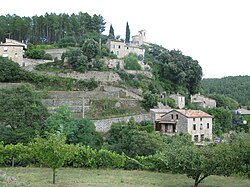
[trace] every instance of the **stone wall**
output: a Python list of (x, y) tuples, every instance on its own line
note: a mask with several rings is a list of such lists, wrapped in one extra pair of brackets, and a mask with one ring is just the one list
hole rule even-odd
[(45, 52), (51, 55), (53, 59), (56, 59), (61, 60), (61, 57), (63, 53), (67, 51), (67, 49), (65, 48), (53, 48), (49, 49), (45, 49)]
[(80, 80), (86, 80), (93, 79), (97, 81), (104, 82), (116, 82), (120, 80), (121, 80), (119, 75), (117, 73), (111, 72), (105, 72), (93, 71), (89, 71), (85, 73), (79, 73), (74, 71), (70, 73), (63, 73), (45, 72), (38, 72), (41, 74), (56, 76), (70, 78), (72, 78)]
[(111, 127), (112, 123), (122, 122), (123, 121), (127, 122), (132, 118), (134, 118), (136, 122), (147, 121), (151, 121), (151, 119), (150, 114), (144, 114), (142, 115), (130, 116), (118, 118), (114, 118), (99, 120), (93, 120), (93, 121), (95, 125), (97, 133), (98, 132), (104, 132), (104, 133), (109, 131)]
[(53, 62), (53, 60), (49, 60), (37, 59), (24, 58), (23, 61), (23, 66), (35, 66), (41, 64), (48, 63), (49, 62)]
[(28, 84), (26, 83), (0, 83), (0, 89), (8, 89), (17, 87), (23, 85)]

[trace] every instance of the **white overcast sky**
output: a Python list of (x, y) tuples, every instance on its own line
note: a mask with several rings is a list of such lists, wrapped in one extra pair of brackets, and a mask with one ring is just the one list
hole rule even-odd
[(198, 60), (203, 70), (204, 78), (218, 78), (233, 75), (250, 75), (250, 0), (71, 0), (67, 1), (61, 0), (0, 0), (0, 15), (13, 14), (23, 16), (44, 15), (46, 12), (51, 13), (70, 13), (86, 12), (91, 15), (96, 14), (101, 14), (107, 23), (105, 32), (108, 32), (111, 22), (116, 35), (121, 35), (124, 39), (126, 24), (127, 20), (130, 27), (131, 35), (137, 34), (137, 31), (143, 29), (147, 30), (147, 41), (161, 45), (169, 50), (174, 49), (178, 49), (182, 51), (184, 55), (191, 56), (193, 59)]

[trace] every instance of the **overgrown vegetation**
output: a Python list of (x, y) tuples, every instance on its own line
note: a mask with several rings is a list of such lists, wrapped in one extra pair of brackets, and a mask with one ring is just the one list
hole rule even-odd
[(82, 80), (77, 80), (70, 78), (64, 78), (53, 76), (40, 75), (30, 72), (24, 70), (16, 63), (5, 58), (1, 57), (0, 58), (0, 72), (2, 72), (0, 75), (0, 81), (3, 82), (14, 82), (16, 83), (21, 82), (25, 82), (30, 83), (35, 86), (35, 88), (39, 90), (43, 89), (50, 90), (66, 90), (70, 91), (75, 90), (91, 90), (95, 89), (98, 85), (98, 82), (92, 79), (84, 81)]
[(250, 94), (249, 96), (250, 88), (250, 76), (229, 76), (231, 77), (226, 77), (219, 79), (203, 79), (202, 82), (202, 86), (204, 90), (205, 94), (221, 94), (225, 96), (227, 96), (235, 100), (240, 103), (241, 106), (250, 106)]
[(52, 56), (51, 55), (46, 53), (44, 49), (39, 46), (40, 45), (35, 46), (31, 44), (27, 46), (29, 47), (28, 48), (25, 52), (25, 56), (32, 59), (39, 59), (52, 60)]
[(130, 53), (130, 54), (124, 57), (124, 64), (125, 62), (124, 68), (128, 70), (141, 70), (141, 66), (138, 62), (138, 59), (136, 54)]
[[(141, 102), (139, 101), (131, 100), (133, 101), (128, 100), (108, 99), (91, 99), (90, 104), (89, 110), (87, 110), (85, 114), (88, 118), (93, 119), (99, 119), (106, 118), (128, 116), (135, 115), (139, 113), (143, 113), (147, 112), (141, 107)], [(129, 104), (130, 101), (133, 104)]]

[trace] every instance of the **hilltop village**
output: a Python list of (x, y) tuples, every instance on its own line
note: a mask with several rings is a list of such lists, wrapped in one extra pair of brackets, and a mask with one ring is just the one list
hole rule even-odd
[[(192, 178), (197, 186), (206, 178), (211, 175), (249, 175), (249, 147), (250, 107), (246, 97), (244, 102), (220, 93), (207, 82), (202, 79), (202, 68), (197, 60), (185, 55), (179, 50), (170, 50), (147, 40), (147, 33), (145, 29), (130, 37), (130, 29), (128, 21), (126, 25), (125, 40), (119, 35), (115, 35), (113, 25), (110, 25), (108, 34), (104, 34), (105, 24), (103, 16), (80, 13), (76, 15), (61, 15), (47, 14), (41, 17), (33, 16), (33, 27), (27, 27), (25, 33), (23, 28), (6, 38), (7, 28), (5, 34), (1, 35), (0, 58), (0, 143), (0, 166), (27, 166), (40, 164), (53, 169), (53, 183), (55, 183), (55, 170), (62, 167), (119, 168), (131, 170), (137, 169), (162, 172), (183, 173)], [(62, 25), (56, 27), (56, 17), (61, 20)], [(11, 145), (13, 152), (7, 150)], [(2, 159), (1, 150), (5, 155)], [(56, 157), (55, 152), (60, 153)]]

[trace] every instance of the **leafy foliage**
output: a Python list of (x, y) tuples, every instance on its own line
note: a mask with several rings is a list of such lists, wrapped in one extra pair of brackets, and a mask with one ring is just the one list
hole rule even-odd
[(35, 152), (39, 162), (44, 165), (52, 169), (53, 171), (53, 184), (55, 184), (56, 170), (57, 169), (63, 166), (65, 161), (67, 157), (67, 151), (65, 143), (65, 139), (62, 137), (54, 135), (50, 135), (47, 140), (45, 139), (39, 138), (41, 137), (36, 138), (36, 140), (33, 146), (33, 149)]
[(77, 48), (75, 49), (71, 49), (62, 54), (62, 60), (68, 62), (72, 69), (81, 72), (85, 72), (87, 69), (89, 63), (87, 57), (88, 56), (83, 55), (82, 50), (81, 50)]
[(124, 61), (125, 63), (124, 68), (130, 70), (141, 70), (141, 66), (138, 62), (137, 55), (132, 53), (130, 53), (130, 54), (124, 57)]
[(25, 80), (25, 74), (24, 72), (19, 65), (19, 64), (12, 61), (6, 58), (2, 57), (0, 57), (0, 82), (19, 82), (21, 80)]
[(0, 58), (0, 81), (3, 82), (25, 82), (33, 84), (36, 88), (36, 89), (40, 89), (55, 90), (91, 90), (95, 89), (98, 85), (98, 82), (93, 79), (87, 80), (86, 81), (82, 80), (77, 80), (69, 78), (63, 78), (54, 76), (50, 76), (40, 75), (26, 71), (20, 68), (20, 66), (16, 63), (5, 58), (1, 57)]
[(25, 53), (26, 56), (32, 59), (41, 59), (52, 60), (52, 56), (50, 54), (46, 54), (45, 50), (41, 48), (37, 47), (33, 45), (29, 45), (27, 51)]
[(233, 163), (235, 168), (236, 173), (237, 172), (240, 172), (249, 176), (247, 177), (250, 178), (250, 139), (249, 133), (242, 133), (240, 134), (234, 134), (231, 139), (230, 143), (232, 148), (232, 150), (235, 156), (235, 159)]
[(233, 158), (230, 147), (226, 144), (221, 144), (214, 146), (205, 146), (201, 148), (194, 146), (177, 146), (171, 145), (169, 149), (168, 148), (166, 154), (166, 158), (168, 161), (170, 170), (174, 173), (184, 173), (189, 177), (195, 180), (194, 186), (197, 187), (199, 183), (207, 177), (211, 175), (222, 175), (229, 176), (233, 171), (233, 166), (231, 165), (231, 161)]
[(229, 132), (229, 131), (231, 128), (231, 112), (229, 110), (222, 108), (209, 108), (211, 109), (207, 109), (207, 113), (208, 113), (214, 117), (213, 126), (213, 134), (220, 136), (224, 133)]
[(153, 94), (150, 92), (146, 92), (145, 94), (144, 92), (143, 99), (143, 105), (146, 110), (150, 110), (148, 109), (155, 107), (153, 106), (157, 106), (157, 103), (159, 99), (159, 96), (157, 94)]
[(194, 94), (199, 90), (202, 77), (202, 69), (197, 60), (193, 60), (191, 57), (183, 55), (181, 51), (177, 50), (172, 50), (170, 51), (160, 46), (156, 45), (151, 45), (150, 47), (146, 47), (145, 59), (145, 63), (149, 64), (152, 67), (155, 77), (161, 81), (169, 81), (177, 86), (175, 89), (171, 88), (173, 92), (174, 91), (179, 92), (178, 87), (179, 86), (187, 89), (190, 94)]
[(12, 89), (1, 89), (0, 92), (0, 141), (4, 141), (5, 144), (27, 143), (32, 139), (41, 132), (41, 128), (48, 115), (47, 109), (43, 106), (39, 97), (30, 87), (22, 85), (24, 86), (17, 87)]
[(82, 47), (82, 51), (85, 56), (87, 56), (89, 62), (90, 60), (91, 62), (91, 59), (96, 57), (98, 55), (99, 51), (99, 46), (97, 42), (92, 39), (89, 39), (85, 40)]
[(217, 107), (221, 107), (226, 108), (230, 110), (235, 110), (239, 108), (239, 106), (238, 102), (231, 98), (223, 95), (217, 94), (211, 94), (213, 95), (209, 95), (209, 97), (215, 100), (216, 100), (216, 105)]
[(110, 130), (107, 139), (109, 149), (114, 151), (120, 154), (124, 153), (128, 156), (132, 157), (150, 155), (155, 153), (160, 150), (164, 147), (164, 145), (162, 137), (158, 134), (153, 133), (149, 133), (145, 131), (142, 131), (138, 129), (138, 125), (132, 120), (130, 120), (128, 124), (124, 123), (124, 122), (113, 124), (112, 125)]
[(249, 96), (250, 88), (250, 76), (229, 76), (231, 77), (226, 77), (219, 79), (203, 79), (202, 82), (202, 86), (204, 90), (205, 94), (221, 94), (229, 97), (237, 101), (243, 106), (249, 106), (250, 104), (250, 94)]
[(1, 26), (0, 35), (0, 41), (4, 41), (7, 34), (10, 33), (12, 38), (19, 41), (28, 41), (34, 44), (50, 44), (55, 43), (55, 45), (62, 47), (68, 46), (72, 46), (72, 41), (79, 41), (83, 38), (89, 38), (88, 33), (96, 33), (99, 41), (99, 34), (105, 30), (105, 24), (104, 18), (100, 15), (95, 15), (91, 16), (87, 13), (80, 12), (77, 14), (73, 14), (69, 15), (64, 13), (58, 15), (54, 13), (47, 13), (44, 15), (35, 15), (31, 17), (21, 17), (17, 15), (8, 15), (0, 17)]
[(44, 129), (44, 134), (46, 135), (51, 134), (64, 135), (66, 138), (66, 142), (69, 143), (91, 146), (93, 148), (99, 148), (102, 144), (102, 137), (96, 131), (95, 126), (93, 122), (87, 119), (75, 119), (72, 117), (70, 112), (67, 106), (60, 106), (57, 111), (50, 116), (46, 121)]

